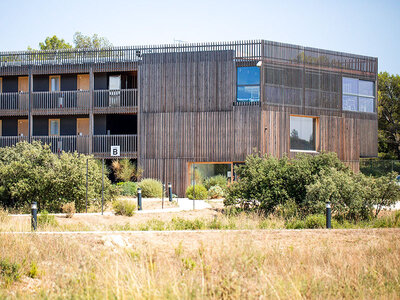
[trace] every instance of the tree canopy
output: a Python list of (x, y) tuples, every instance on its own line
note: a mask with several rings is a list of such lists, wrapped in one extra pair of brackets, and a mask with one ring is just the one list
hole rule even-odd
[[(107, 38), (99, 36), (98, 34), (94, 34), (91, 36), (82, 34), (81, 32), (75, 32), (73, 39), (74, 46), (68, 43), (63, 39), (59, 38), (55, 35), (47, 37), (44, 42), (39, 42), (39, 50), (46, 50), (69, 49), (75, 49), (73, 48), (80, 49), (84, 48), (91, 49), (99, 49), (103, 48), (112, 47), (112, 44)], [(35, 50), (28, 45), (28, 50), (33, 51), (31, 50)]]
[(400, 159), (400, 75), (391, 75), (386, 72), (381, 72), (378, 76), (378, 124), (379, 132), (378, 136), (379, 140), (379, 148), (380, 156), (384, 158)]

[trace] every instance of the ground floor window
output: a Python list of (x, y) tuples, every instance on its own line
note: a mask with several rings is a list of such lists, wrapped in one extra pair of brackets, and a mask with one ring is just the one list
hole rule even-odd
[(316, 136), (317, 118), (312, 117), (296, 116), (290, 116), (290, 150), (299, 151), (316, 151)]

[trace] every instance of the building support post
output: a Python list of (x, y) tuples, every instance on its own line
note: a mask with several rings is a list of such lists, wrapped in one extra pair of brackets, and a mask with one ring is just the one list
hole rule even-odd
[(93, 69), (94, 68), (90, 67), (89, 80), (89, 142), (88, 149), (89, 154), (93, 154), (93, 145), (94, 125), (94, 117), (93, 113), (94, 109), (94, 76)]
[(29, 66), (28, 83), (28, 88), (29, 92), (28, 97), (28, 140), (30, 144), (32, 142), (33, 130), (33, 119), (32, 114), (33, 90), (33, 83), (32, 66)]

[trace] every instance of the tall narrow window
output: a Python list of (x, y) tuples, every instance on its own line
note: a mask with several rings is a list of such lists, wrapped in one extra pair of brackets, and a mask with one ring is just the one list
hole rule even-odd
[(60, 119), (49, 119), (49, 135), (52, 136), (59, 136), (60, 134)]
[(374, 112), (375, 101), (374, 82), (350, 78), (343, 77), (342, 84), (343, 93), (342, 97), (342, 109), (349, 111), (370, 112)]
[(290, 150), (307, 151), (316, 151), (316, 118), (308, 117), (290, 116)]
[(60, 91), (60, 76), (50, 76), (50, 91), (53, 92)]
[(0, 76), (0, 93), (2, 93), (2, 79)]
[(255, 66), (251, 67), (237, 67), (237, 102), (256, 102), (260, 101), (260, 68)]

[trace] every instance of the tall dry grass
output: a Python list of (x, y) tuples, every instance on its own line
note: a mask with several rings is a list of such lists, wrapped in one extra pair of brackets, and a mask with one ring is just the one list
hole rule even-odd
[[(20, 280), (0, 289), (0, 298), (35, 299), (40, 298), (109, 299), (196, 299), (200, 298), (223, 299), (277, 298), (284, 299), (316, 298), (323, 299), (351, 298), (364, 299), (386, 298), (395, 299), (400, 296), (400, 229), (369, 230), (331, 230), (218, 232), (145, 232), (133, 234), (103, 235), (74, 234), (70, 235), (20, 235), (0, 234), (0, 257), (21, 265)], [(33, 261), (37, 264), (39, 277), (33, 279), (28, 276)]]

